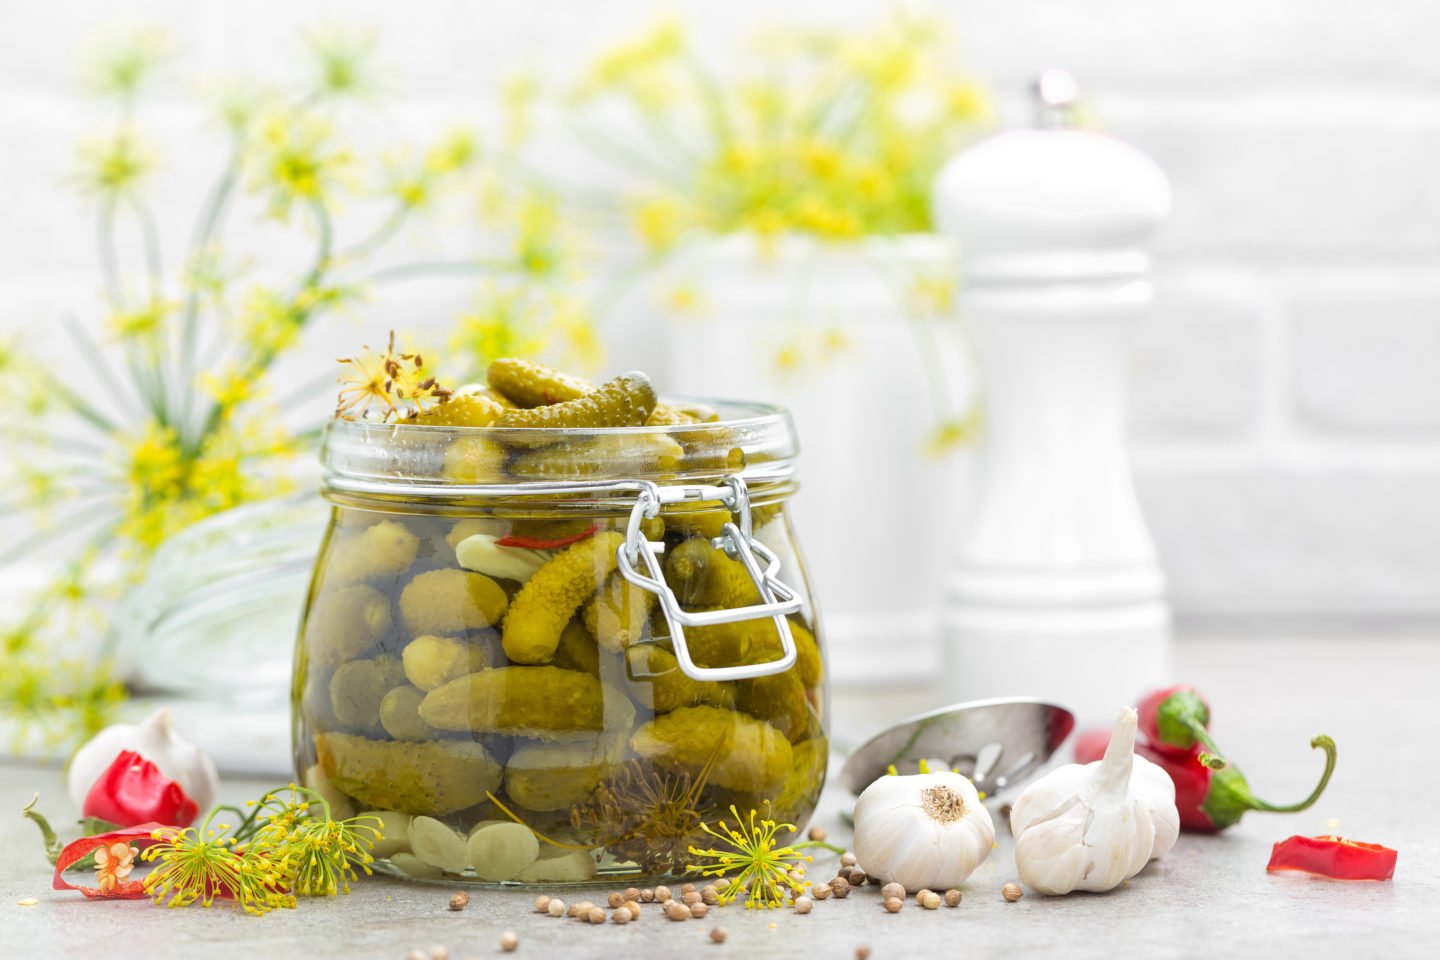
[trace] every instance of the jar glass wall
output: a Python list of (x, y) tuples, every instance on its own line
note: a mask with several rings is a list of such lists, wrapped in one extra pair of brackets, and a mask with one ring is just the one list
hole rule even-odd
[[(788, 415), (772, 408), (721, 403), (719, 423), (603, 430), (502, 430), (336, 422), (325, 443), (326, 495), (333, 505), (297, 647), (293, 691), (296, 766), (304, 780), (347, 808), (378, 813), (385, 823), (381, 868), (418, 878), (549, 885), (600, 878), (658, 879), (683, 874), (702, 823), (728, 816), (731, 805), (804, 826), (823, 784), (828, 748), (823, 641), (787, 508), (797, 447)], [(796, 650), (793, 666), (751, 678), (716, 683), (683, 670), (674, 631), (655, 594), (628, 580), (618, 568), (638, 490), (714, 489), (727, 477), (740, 477), (749, 493), (754, 538), (800, 604), (782, 623)], [(744, 519), (714, 500), (672, 503), (638, 523), (680, 608), (694, 613), (752, 607), (764, 598), (744, 564), (720, 545), (727, 523)], [(773, 617), (750, 618), (683, 628), (683, 647), (701, 669), (772, 663), (783, 656), (782, 628)]]

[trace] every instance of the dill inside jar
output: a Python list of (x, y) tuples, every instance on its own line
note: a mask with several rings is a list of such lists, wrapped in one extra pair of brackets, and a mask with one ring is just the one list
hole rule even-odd
[(798, 449), (790, 417), (781, 409), (757, 404), (660, 400), (643, 374), (627, 374), (599, 385), (520, 361), (496, 361), (485, 384), (449, 391), (426, 378), (418, 359), (389, 353), (355, 362), (361, 374), (342, 394), (342, 414), (328, 428), (323, 446), (324, 492), (332, 507), (297, 647), (294, 687), (296, 765), (306, 783), (385, 822), (380, 868), (418, 878), (549, 885), (608, 877), (659, 878), (684, 874), (704, 823), (727, 816), (731, 804), (804, 827), (824, 779), (828, 747), (823, 644), (787, 510)]

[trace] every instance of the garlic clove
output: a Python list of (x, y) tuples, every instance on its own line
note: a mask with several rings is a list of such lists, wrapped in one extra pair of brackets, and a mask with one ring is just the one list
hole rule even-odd
[(202, 750), (180, 737), (174, 730), (172, 715), (168, 709), (160, 708), (138, 724), (114, 724), (102, 730), (76, 752), (67, 771), (67, 788), (73, 804), (81, 809), (90, 790), (98, 779), (123, 750), (132, 750), (155, 765), (165, 777), (176, 782), (195, 803), (202, 814), (215, 804), (219, 783), (218, 773), (212, 761)]

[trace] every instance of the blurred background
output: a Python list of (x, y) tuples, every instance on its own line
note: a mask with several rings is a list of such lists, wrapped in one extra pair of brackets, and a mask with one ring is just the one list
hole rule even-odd
[[(307, 443), (332, 408), (334, 361), (395, 332), (449, 377), (472, 377), (492, 355), (526, 351), (595, 376), (645, 368), (664, 391), (769, 399), (796, 405), (805, 446), (802, 526), (829, 621), (836, 684), (904, 684), (935, 670), (935, 573), (966, 510), (973, 436), (983, 420), (948, 248), (928, 234), (928, 184), (944, 158), (1003, 127), (1031, 122), (1025, 87), (1041, 67), (1068, 67), (1081, 83), (1086, 122), (1150, 153), (1173, 181), (1174, 211), (1157, 240), (1157, 299), (1133, 346), (1129, 427), (1137, 484), (1169, 584), (1182, 643), (1209, 638), (1433, 633), (1440, 616), (1440, 183), (1440, 66), (1431, 49), (1440, 7), (1406, 0), (1375, 9), (1329, 0), (1165, 5), (1128, 0), (970, 0), (892, 8), (872, 3), (354, 2), (53, 1), (0, 10), (0, 380), (14, 411), (4, 458), (6, 701), (25, 710), (101, 711), (115, 696), (112, 677), (90, 677), (91, 649), (157, 548), (196, 519), (313, 482)], [(873, 487), (838, 491), (859, 443), (872, 443)], [(824, 530), (855, 510), (872, 517), (859, 540)], [(914, 655), (889, 657), (876, 635), (905, 637)], [(878, 581), (869, 570), (904, 562), (910, 575)], [(864, 507), (883, 495), (894, 511), (882, 517)]]

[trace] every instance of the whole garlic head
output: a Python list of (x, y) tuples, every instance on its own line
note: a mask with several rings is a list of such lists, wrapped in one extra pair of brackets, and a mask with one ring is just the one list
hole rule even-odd
[(76, 752), (66, 773), (69, 796), (77, 809), (82, 808), (93, 785), (123, 751), (130, 750), (154, 764), (164, 776), (176, 782), (203, 814), (213, 806), (218, 792), (218, 774), (212, 761), (202, 750), (182, 738), (174, 731), (171, 712), (161, 707), (139, 724), (114, 724), (102, 730)]
[(1013, 804), (1010, 827), (1016, 843), (1016, 866), (1022, 882), (1043, 894), (1058, 895), (1077, 890), (1106, 892), (1141, 871), (1149, 860), (1171, 850), (1178, 836), (1179, 819), (1173, 782), (1160, 767), (1134, 754), (1137, 712), (1128, 708), (1121, 712), (1104, 757), (1095, 763), (1062, 766), (1029, 786)]
[(858, 798), (854, 812), (854, 854), (867, 873), (886, 882), (897, 882), (909, 890), (928, 888), (943, 890), (960, 885), (987, 857), (994, 843), (994, 824), (970, 780), (951, 771), (908, 776), (888, 775), (875, 780)]

